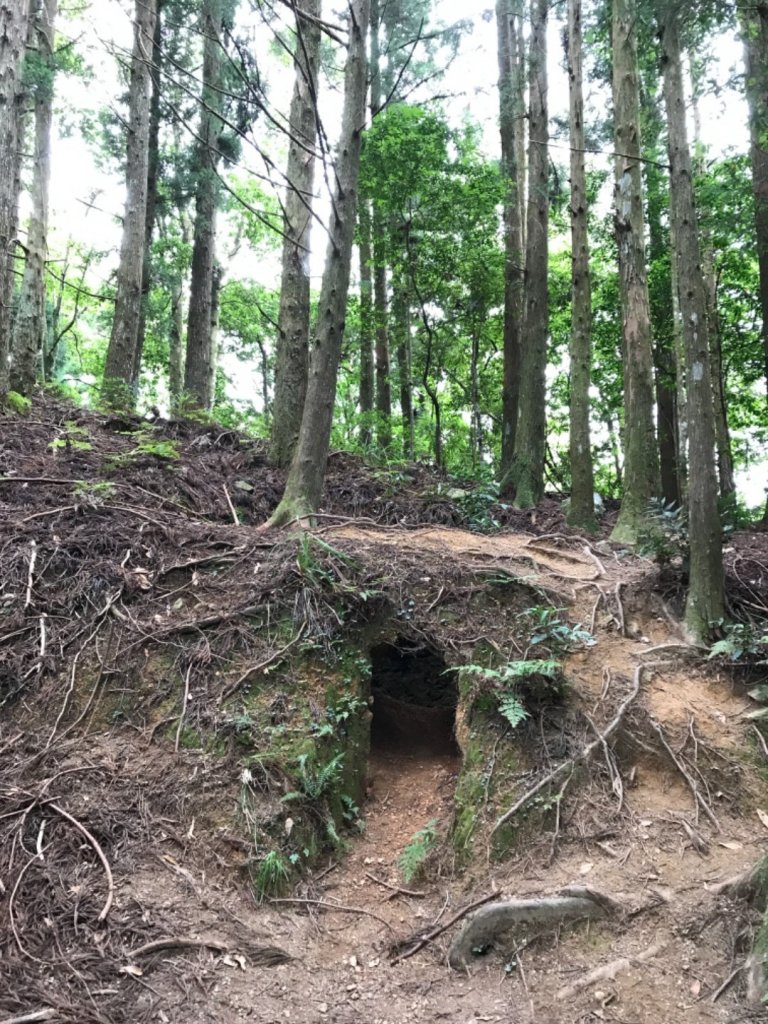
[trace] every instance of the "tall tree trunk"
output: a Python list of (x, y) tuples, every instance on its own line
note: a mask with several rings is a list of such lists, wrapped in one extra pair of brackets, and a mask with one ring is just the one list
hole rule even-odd
[(679, 506), (681, 502), (678, 468), (677, 423), (677, 385), (675, 355), (676, 307), (673, 297), (673, 262), (670, 251), (670, 237), (668, 227), (669, 186), (668, 173), (665, 166), (666, 144), (663, 138), (665, 131), (660, 97), (656, 97), (657, 68), (650, 71), (652, 86), (641, 91), (641, 116), (647, 132), (643, 147), (649, 158), (644, 169), (644, 178), (647, 189), (648, 246), (648, 263), (658, 282), (654, 289), (650, 289), (655, 383), (656, 415), (661, 494), (667, 505)]
[(623, 323), (624, 411), (624, 473), (621, 509), (612, 537), (616, 541), (633, 544), (646, 517), (650, 499), (658, 493), (658, 458), (653, 419), (654, 388), (649, 298), (645, 263), (644, 216), (640, 154), (639, 89), (636, 38), (637, 13), (635, 0), (613, 0), (613, 20), (612, 31), (614, 122), (616, 157), (615, 220), (618, 249)]
[(290, 140), (286, 174), (288, 186), (284, 207), (282, 269), (270, 452), (270, 460), (275, 466), (289, 465), (297, 441), (307, 387), (310, 322), (310, 284), (309, 267), (317, 128), (318, 67), (320, 50), (320, 28), (321, 0), (306, 0), (296, 17), (297, 39), (294, 60), (295, 78), (290, 113)]
[[(706, 291), (710, 354), (710, 367), (712, 379), (718, 473), (720, 492), (722, 496), (733, 494), (736, 488), (723, 373), (722, 340), (718, 298), (718, 276), (710, 231), (700, 232), (701, 262)], [(704, 171), (704, 150), (701, 140), (701, 115), (699, 105), (699, 76), (694, 70), (694, 58), (690, 60), (693, 109), (694, 151), (697, 155), (693, 167), (694, 175), (701, 175)]]
[(568, 523), (594, 532), (597, 528), (594, 511), (594, 476), (591, 450), (589, 393), (592, 357), (591, 322), (592, 314), (589, 239), (587, 215), (583, 86), (583, 44), (581, 0), (569, 0), (567, 48), (570, 102), (570, 138), (572, 270), (572, 315), (570, 349), (570, 455), (572, 484)]
[(310, 516), (319, 507), (326, 468), (346, 312), (353, 238), (356, 213), (362, 130), (365, 122), (366, 80), (367, 67), (365, 43), (370, 11), (369, 0), (351, 0), (349, 7), (349, 38), (345, 77), (342, 123), (335, 169), (336, 184), (333, 195), (326, 260), (319, 301), (317, 322), (311, 351), (309, 380), (298, 442), (289, 472), (284, 495), (269, 522), (271, 526), (282, 526), (296, 519)]
[(184, 389), (185, 399), (193, 408), (210, 409), (213, 401), (212, 378), (213, 361), (214, 281), (216, 225), (220, 189), (218, 174), (218, 138), (223, 126), (219, 114), (223, 105), (222, 82), (222, 54), (220, 37), (223, 20), (223, 0), (204, 0), (202, 11), (203, 42), (202, 105), (197, 152), (195, 216)]
[(518, 52), (519, 0), (497, 0), (496, 9), (498, 44), (501, 165), (505, 189), (504, 212), (505, 267), (504, 272), (504, 311), (501, 452), (500, 476), (503, 481), (512, 464), (518, 416), (521, 357), (521, 338), (524, 285), (524, 167), (520, 163), (521, 143), (524, 139), (525, 121), (522, 105), (524, 64)]
[[(374, 201), (372, 221), (373, 282), (374, 304), (376, 384), (377, 442), (379, 448), (386, 451), (392, 444), (390, 361), (387, 310), (387, 270), (381, 251), (384, 228), (383, 218)], [(382, 101), (379, 34), (381, 23), (380, 0), (370, 0), (370, 46), (369, 65), (370, 87), (370, 109), (371, 121), (379, 112)]]
[(50, 168), (50, 145), (55, 67), (54, 56), (54, 28), (57, 12), (57, 0), (38, 0), (35, 16), (35, 27), (40, 72), (36, 84), (34, 111), (35, 134), (31, 194), (31, 210), (28, 229), (26, 261), (14, 327), (13, 358), (11, 369), (11, 389), (25, 395), (30, 394), (35, 382), (38, 360), (44, 350), (47, 339), (45, 272), (47, 252)]
[(156, 17), (156, 0), (135, 0), (134, 39), (130, 75), (126, 170), (127, 199), (125, 208), (113, 323), (106, 359), (101, 397), (107, 404), (132, 406), (135, 397), (132, 385), (142, 301), (142, 285), (147, 196), (151, 78), (150, 67)]
[(4, 402), (8, 389), (8, 363), (12, 323), (11, 302), (18, 194), (16, 169), (20, 158), (20, 145), (22, 89), (21, 73), (27, 35), (28, 0), (0, 0), (0, 404)]
[(372, 416), (374, 405), (374, 375), (375, 371), (374, 352), (374, 332), (372, 282), (371, 225), (370, 206), (368, 200), (360, 200), (358, 211), (360, 275), (360, 362), (359, 401), (361, 418), (360, 441), (363, 448), (369, 448), (373, 440), (372, 423)]
[(404, 272), (393, 273), (392, 322), (393, 340), (396, 346), (398, 369), (403, 445), (403, 455), (406, 460), (413, 459), (415, 446), (412, 389), (410, 300)]
[(161, 20), (165, 0), (157, 0), (157, 11), (152, 50), (150, 115), (149, 122), (149, 140), (147, 178), (147, 198), (145, 222), (141, 304), (136, 347), (132, 372), (132, 388), (135, 394), (138, 390), (145, 338), (149, 296), (151, 285), (151, 254), (157, 206), (157, 193), (160, 158), (159, 147), (159, 139), (161, 116), (160, 102), (161, 98), (162, 27)]
[(546, 368), (548, 325), (548, 238), (549, 204), (547, 37), (548, 0), (531, 0), (531, 30), (529, 56), (529, 188), (526, 232), (525, 313), (521, 367), (518, 421), (512, 466), (502, 482), (502, 493), (513, 495), (516, 508), (534, 507), (543, 498), (546, 443)]
[(670, 171), (670, 214), (674, 229), (679, 278), (682, 323), (686, 355), (686, 372), (689, 414), (689, 518), (690, 576), (686, 610), (686, 625), (689, 635), (698, 642), (707, 639), (713, 623), (722, 619), (724, 612), (724, 579), (721, 532), (717, 502), (718, 492), (714, 457), (715, 437), (705, 283), (702, 271), (693, 186), (692, 164), (689, 150), (676, 8), (666, 5), (661, 16), (665, 102), (667, 118)]
[(175, 413), (179, 406), (183, 391), (184, 369), (184, 320), (183, 301), (184, 293), (183, 278), (180, 274), (178, 279), (174, 284), (171, 296), (171, 319), (169, 339), (169, 390), (171, 411)]
[[(759, 275), (759, 291), (766, 386), (768, 389), (768, 5), (762, 0), (758, 3), (737, 5), (745, 51), (745, 89), (749, 110), (752, 176)], [(768, 505), (764, 519), (768, 522)]]

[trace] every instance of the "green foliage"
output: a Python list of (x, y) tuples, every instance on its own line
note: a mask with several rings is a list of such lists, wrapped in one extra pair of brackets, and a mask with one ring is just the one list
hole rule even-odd
[(72, 451), (88, 451), (92, 450), (93, 446), (90, 441), (82, 439), (89, 437), (89, 433), (87, 429), (78, 425), (73, 421), (69, 420), (64, 423), (63, 431), (63, 435), (55, 438), (49, 442), (48, 446), (54, 453), (61, 450)]
[(14, 391), (8, 391), (5, 398), (5, 403), (8, 411), (16, 415), (25, 415), (31, 407), (31, 400)]
[(437, 843), (437, 819), (432, 819), (421, 829), (415, 833), (409, 843), (402, 852), (397, 863), (406, 884), (412, 883), (423, 870), (428, 858), (435, 848)]
[(686, 510), (674, 502), (666, 503), (662, 498), (653, 498), (648, 506), (648, 522), (638, 534), (637, 550), (639, 554), (651, 557), (661, 565), (668, 565), (676, 558), (681, 560), (683, 566), (687, 567), (689, 554), (688, 518)]
[(114, 497), (116, 488), (114, 484), (108, 481), (87, 481), (81, 480), (76, 482), (73, 493), (75, 498), (95, 507)]
[(282, 798), (284, 803), (300, 800), (306, 800), (317, 803), (330, 796), (341, 777), (343, 769), (344, 757), (343, 753), (339, 753), (324, 764), (318, 764), (306, 754), (299, 755), (295, 780), (297, 789), (288, 793)]
[(561, 618), (561, 611), (545, 606), (537, 606), (528, 609), (517, 617), (524, 629), (532, 631), (528, 641), (529, 646), (542, 646), (552, 653), (563, 654), (573, 650), (594, 645), (596, 639), (585, 628), (578, 624), (574, 625)]
[(541, 702), (547, 696), (559, 698), (562, 692), (564, 682), (560, 663), (552, 659), (533, 660), (519, 660), (510, 662), (499, 669), (474, 664), (466, 666), (462, 671), (474, 679), (475, 686), (474, 699), (486, 692), (495, 698), (498, 710), (513, 729), (530, 716), (527, 705)]
[(259, 865), (254, 881), (257, 900), (260, 902), (271, 896), (276, 896), (283, 892), (289, 877), (290, 869), (283, 856), (277, 851), (273, 850), (267, 853)]
[(768, 623), (757, 625), (750, 623), (718, 623), (725, 635), (711, 646), (708, 659), (723, 658), (733, 663), (756, 665), (768, 665)]

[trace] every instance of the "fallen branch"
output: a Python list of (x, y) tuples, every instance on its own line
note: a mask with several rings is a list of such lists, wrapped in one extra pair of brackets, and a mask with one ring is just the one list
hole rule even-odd
[(104, 921), (108, 915), (112, 905), (115, 889), (113, 876), (110, 865), (99, 843), (86, 827), (70, 814), (58, 805), (50, 802), (49, 807), (72, 824), (90, 843), (103, 865), (108, 884), (108, 894), (104, 905), (97, 919), (98, 923)]
[(235, 527), (240, 525), (238, 516), (231, 499), (227, 489), (226, 485), (222, 485), (222, 487), (230, 513), (231, 513)]
[(571, 984), (558, 990), (556, 994), (556, 999), (563, 1001), (572, 999), (579, 993), (593, 984), (600, 982), (613, 980), (617, 975), (629, 970), (636, 964), (646, 963), (651, 960), (665, 949), (667, 944), (666, 940), (661, 940), (634, 957), (622, 957), (592, 970)]
[(424, 891), (415, 891), (392, 885), (382, 879), (378, 878), (370, 872), (365, 872), (366, 876), (372, 881), (391, 891), (392, 895), (388, 899), (400, 894), (420, 898), (429, 895)]
[(250, 676), (256, 673), (261, 672), (276, 661), (280, 660), (290, 648), (292, 648), (302, 637), (306, 629), (306, 622), (303, 622), (296, 636), (284, 647), (256, 665), (251, 667), (229, 686), (225, 690), (219, 699), (220, 703), (230, 698)]
[[(159, 951), (177, 948), (182, 949), (208, 949), (218, 952), (227, 953), (230, 947), (226, 944), (213, 940), (208, 940), (180, 937), (167, 937), (149, 942), (129, 953), (127, 959), (132, 961), (140, 957)], [(275, 966), (289, 961), (294, 958), (278, 947), (258, 947), (248, 952), (249, 958), (253, 964), (261, 966)]]
[(746, 965), (740, 965), (731, 972), (728, 976), (713, 993), (710, 1000), (713, 1005), (719, 998), (733, 983), (736, 979), (744, 970)]
[(55, 1019), (59, 1015), (59, 1011), (54, 1008), (44, 1009), (23, 1014), (2, 1020), (0, 1024), (33, 1024), (33, 1022), (44, 1021)]
[(183, 724), (185, 719), (188, 702), (190, 678), (192, 667), (192, 662), (190, 662), (185, 675), (184, 683), (184, 687), (181, 712), (179, 716), (174, 745), (174, 752), (178, 754)]
[(554, 925), (569, 921), (605, 917), (619, 907), (609, 898), (586, 889), (570, 890), (566, 895), (535, 899), (516, 899), (491, 904), (484, 907), (467, 922), (453, 942), (449, 954), (449, 964), (455, 969), (465, 966), (474, 948), (486, 946), (496, 940), (499, 935), (522, 924)]
[(393, 931), (392, 925), (383, 918), (371, 912), (361, 908), (314, 899), (304, 898), (272, 898), (269, 903), (276, 904), (295, 904), (309, 906), (316, 906), (335, 911), (345, 913), (350, 913), (370, 917), (382, 924), (391, 931)]
[(636, 668), (631, 692), (620, 706), (614, 718), (599, 736), (584, 748), (578, 755), (563, 762), (545, 776), (533, 787), (521, 796), (512, 807), (497, 819), (490, 833), (490, 837), (524, 807), (543, 789), (559, 780), (566, 772), (570, 773), (580, 764), (585, 764), (589, 762), (597, 750), (604, 749), (608, 741), (618, 729), (628, 709), (639, 693), (643, 671), (653, 669), (655, 665), (641, 665)]
[(461, 909), (442, 925), (431, 928), (429, 932), (421, 935), (417, 935), (397, 944), (397, 949), (407, 948), (393, 957), (391, 964), (397, 963), (412, 956), (426, 945), (431, 942), (458, 921), (474, 910), (498, 896), (499, 892), (495, 890)]

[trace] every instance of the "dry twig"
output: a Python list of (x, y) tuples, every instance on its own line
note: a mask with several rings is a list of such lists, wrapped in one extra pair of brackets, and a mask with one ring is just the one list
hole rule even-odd
[(107, 878), (108, 886), (108, 894), (104, 905), (97, 919), (98, 923), (104, 921), (108, 915), (112, 905), (115, 889), (113, 876), (110, 865), (101, 847), (95, 838), (85, 826), (56, 803), (51, 803), (47, 806), (67, 820), (86, 838), (93, 848), (102, 864)]

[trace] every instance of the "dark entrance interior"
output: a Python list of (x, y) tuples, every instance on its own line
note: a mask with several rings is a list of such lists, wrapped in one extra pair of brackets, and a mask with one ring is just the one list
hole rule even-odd
[(458, 695), (456, 673), (450, 670), (439, 653), (428, 647), (414, 647), (405, 640), (398, 644), (383, 643), (373, 647), (370, 653), (372, 671), (371, 684), (373, 700), (372, 747), (380, 749), (399, 749), (411, 753), (458, 754), (454, 733), (456, 708)]

